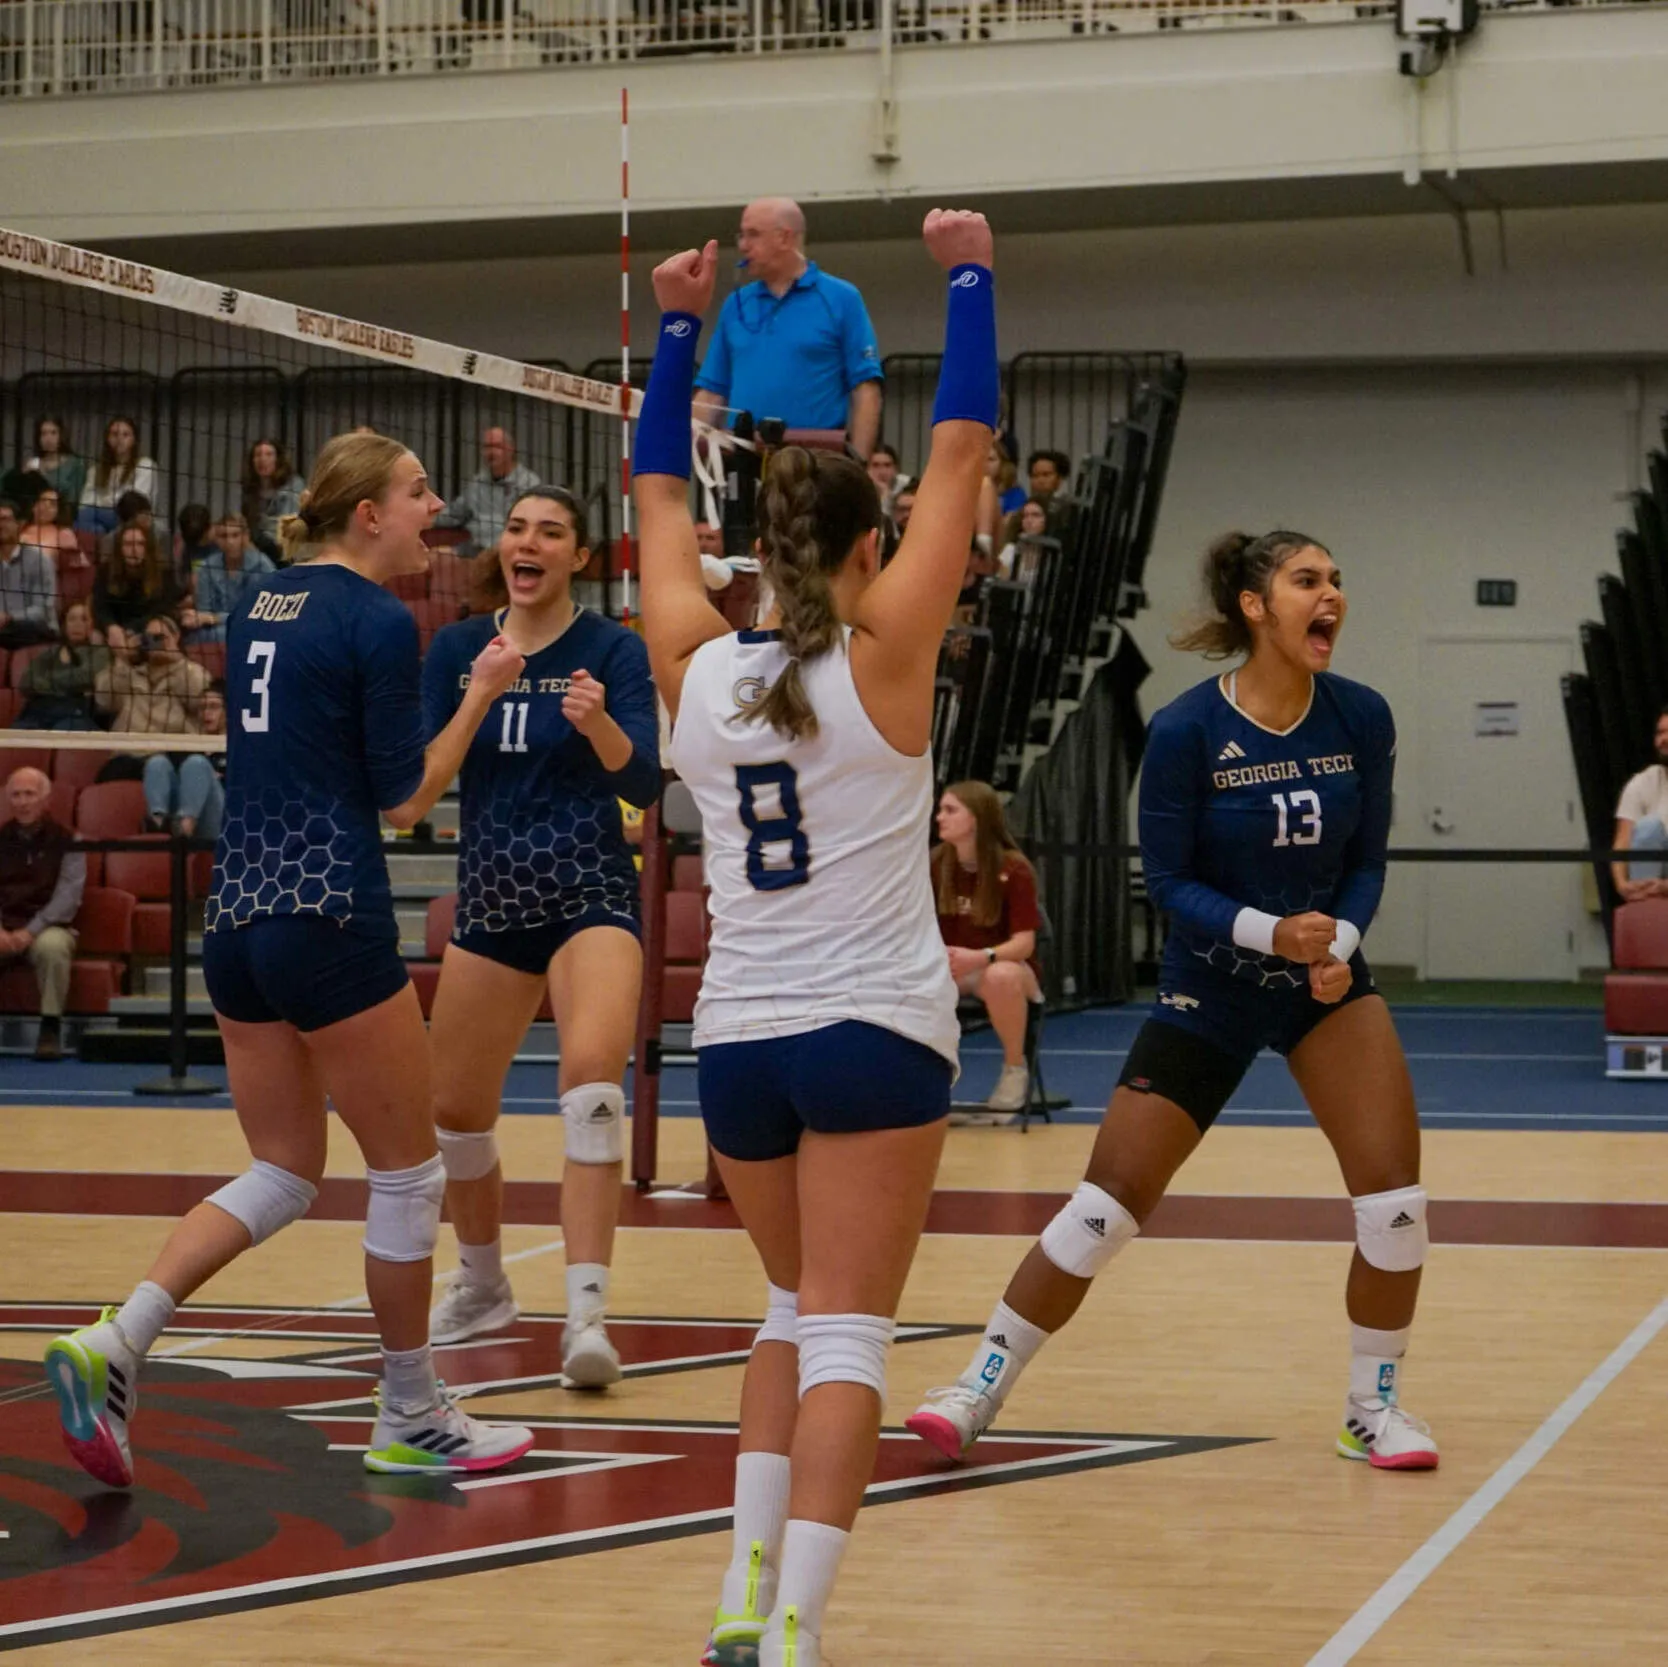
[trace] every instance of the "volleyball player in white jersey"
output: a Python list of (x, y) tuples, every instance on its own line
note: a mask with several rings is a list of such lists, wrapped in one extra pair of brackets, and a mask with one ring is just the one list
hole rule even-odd
[(732, 634), (706, 598), (687, 498), (689, 405), (700, 317), (711, 302), (717, 244), (666, 261), (653, 279), (664, 316), (636, 449), (647, 642), (657, 683), (674, 717), (672, 759), (700, 808), (714, 932), (695, 1023), (703, 1115), (727, 1188), (765, 1266), (771, 1301), (743, 1385), (733, 1554), (704, 1661), (724, 1667), (820, 1667), (824, 1609), (875, 1459), (896, 1306), (925, 1220), (945, 1131), (958, 1041), (954, 993), (938, 932), (926, 858), (934, 798), (929, 736), (936, 657), (958, 593), (999, 397), (989, 229), (981, 215), (933, 211), (923, 231), (930, 253), (950, 273), (949, 316), (931, 452), (907, 537), (884, 574), (878, 568), (883, 517), (874, 484), (854, 459), (788, 448), (774, 458), (759, 498), (760, 556), (775, 604), (762, 629)]

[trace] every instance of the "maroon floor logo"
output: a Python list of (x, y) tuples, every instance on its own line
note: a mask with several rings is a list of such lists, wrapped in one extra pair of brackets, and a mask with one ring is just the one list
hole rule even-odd
[[(375, 1414), (369, 1398), (379, 1359), (373, 1323), (363, 1310), (186, 1308), (146, 1370), (136, 1430), (136, 1487), (126, 1494), (105, 1489), (68, 1460), (37, 1359), (0, 1361), (0, 1650), (714, 1530), (727, 1525), (736, 1445), (734, 1425), (610, 1417), (617, 1400), (575, 1397), (575, 1417), (520, 1418), (537, 1430), (533, 1451), (507, 1471), (473, 1478), (371, 1477), (360, 1464)], [(951, 1468), (911, 1435), (886, 1432), (869, 1502), (1003, 1483), (1233, 1446), (1245, 1438), (1006, 1433), (984, 1439), (967, 1465)], [(444, 1376), (488, 1416), (495, 1396), (558, 1385), (561, 1318), (525, 1315), (502, 1335), (438, 1350)], [(630, 1378), (730, 1364), (746, 1358), (754, 1322), (624, 1318), (610, 1323)], [(50, 1335), (97, 1318), (91, 1306), (0, 1304), (0, 1330)], [(900, 1342), (970, 1333), (975, 1327), (900, 1326)], [(234, 1358), (194, 1352), (220, 1338), (251, 1343)]]

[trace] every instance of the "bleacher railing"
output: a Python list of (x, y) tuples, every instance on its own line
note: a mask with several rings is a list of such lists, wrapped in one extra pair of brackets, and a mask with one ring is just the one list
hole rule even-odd
[[(1267, 0), (507, 0), (0, 0), (0, 94), (30, 97), (321, 80), (350, 77), (547, 68), (695, 54), (878, 49), (886, 32), (898, 46), (995, 42), (1208, 28), (1317, 24), (1388, 18), (1395, 8), (1384, 0), (1305, 0), (1277, 5)], [(1616, 0), (1484, 0), (1483, 10), (1519, 10), (1610, 3)]]

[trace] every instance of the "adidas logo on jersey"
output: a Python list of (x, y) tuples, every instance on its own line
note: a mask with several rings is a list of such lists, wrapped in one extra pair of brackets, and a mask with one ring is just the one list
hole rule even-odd
[(1247, 755), (1237, 742), (1230, 741), (1227, 746), (1218, 754), (1218, 762), (1243, 758)]
[(1002, 1334), (997, 1334), (988, 1339), (992, 1347), (1006, 1349), (1010, 1346), (1007, 1339)]
[(1392, 1230), (1405, 1227), (1411, 1227), (1415, 1225), (1414, 1219), (1407, 1212), (1403, 1211), (1390, 1223)]
[(1084, 1218), (1084, 1226), (1102, 1240), (1106, 1236), (1107, 1226), (1105, 1218)]

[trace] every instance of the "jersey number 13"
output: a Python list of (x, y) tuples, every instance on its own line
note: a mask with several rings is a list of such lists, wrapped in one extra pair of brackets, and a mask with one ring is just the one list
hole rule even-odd
[[(1322, 832), (1321, 802), (1318, 793), (1309, 789), (1298, 789), (1287, 795), (1277, 794), (1271, 795), (1277, 814), (1277, 831), (1273, 843), (1275, 847), (1316, 845), (1321, 842)], [(1300, 818), (1294, 827), (1289, 827), (1289, 817)]]

